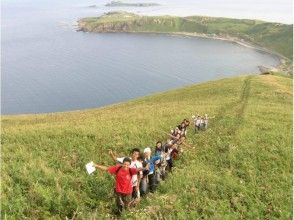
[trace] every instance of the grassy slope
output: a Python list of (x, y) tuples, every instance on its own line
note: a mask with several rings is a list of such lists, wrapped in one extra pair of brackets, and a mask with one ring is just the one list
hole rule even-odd
[(162, 140), (166, 138), (159, 130), (167, 131), (183, 119), (197, 112), (202, 114), (206, 112), (215, 116), (208, 131), (193, 135), (190, 130), (188, 141), (194, 148), (186, 151), (177, 163), (175, 171), (154, 195), (150, 195), (140, 205), (138, 209), (125, 214), (124, 219), (147, 219), (164, 216), (168, 219), (193, 219), (201, 217), (205, 219), (238, 219), (242, 218), (253, 219), (291, 219), (292, 213), (292, 79), (279, 76), (245, 76), (210, 82), (143, 98), (122, 104), (94, 110), (43, 115), (19, 116), (12, 117), (6, 116), (2, 118), (2, 192), (1, 196), (2, 210), (1, 215), (10, 219), (22, 219), (27, 216), (31, 219), (52, 217), (54, 219), (63, 219), (74, 216), (75, 211), (80, 219), (88, 219), (92, 217), (99, 219), (109, 217), (114, 203), (111, 199), (113, 178), (107, 174), (100, 172), (91, 177), (85, 173), (84, 164), (91, 160), (107, 164), (112, 164), (105, 149), (112, 149), (125, 154), (134, 146), (142, 147), (153, 145), (158, 140)]
[(271, 23), (254, 20), (242, 19), (218, 18), (199, 16), (180, 17), (168, 16), (139, 16), (134, 14), (123, 12), (118, 12), (116, 13), (110, 13), (100, 17), (93, 17), (81, 19), (79, 23), (81, 30), (93, 32), (165, 32), (169, 33), (174, 32), (178, 32), (197, 33), (211, 35), (215, 34), (219, 36), (237, 38), (274, 51), (292, 60), (293, 54), (293, 25), (288, 25), (275, 23)]

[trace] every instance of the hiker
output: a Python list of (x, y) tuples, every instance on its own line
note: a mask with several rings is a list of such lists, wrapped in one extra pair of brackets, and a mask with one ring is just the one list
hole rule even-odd
[(173, 145), (175, 145), (171, 142), (168, 142), (166, 146), (166, 159), (167, 165), (165, 170), (169, 173), (172, 171), (173, 163), (172, 152), (174, 149)]
[(199, 116), (198, 114), (196, 118), (194, 114), (192, 117), (194, 121), (195, 128), (196, 129), (194, 130), (196, 134), (196, 131), (199, 131), (201, 127), (201, 119), (200, 114)]
[(189, 126), (190, 122), (186, 119), (184, 119), (182, 123), (178, 127), (181, 132), (180, 133), (181, 137), (180, 138), (180, 142), (178, 143), (183, 143), (181, 142), (185, 141), (187, 133), (187, 127)]
[(181, 134), (179, 133), (177, 134), (175, 135), (177, 136), (172, 137), (173, 143), (173, 144), (178, 143), (176, 144), (181, 144), (182, 143), (181, 138)]
[(186, 127), (186, 132), (185, 137), (187, 135), (187, 131), (189, 126), (190, 126), (190, 121), (188, 119), (184, 119), (184, 121), (186, 126), (185, 129)]
[(184, 123), (185, 135), (184, 133), (185, 138), (187, 134), (187, 128), (189, 127), (190, 123), (190, 121), (188, 119), (184, 119), (182, 123)]
[(184, 121), (179, 125), (177, 127), (179, 130), (179, 132), (182, 137), (185, 136), (186, 130), (186, 124)]
[(160, 141), (159, 140), (156, 144), (155, 149), (155, 153), (153, 153), (157, 156), (161, 156), (162, 150), (162, 142)]
[(161, 166), (160, 167), (160, 176), (161, 180), (165, 180), (167, 176), (168, 172), (168, 159), (171, 159), (167, 156), (169, 156), (169, 148), (171, 148), (172, 144), (173, 141), (169, 139), (168, 139), (166, 143), (162, 145), (161, 164), (160, 162)]
[[(136, 200), (139, 200), (140, 196), (140, 192), (139, 187), (143, 172), (141, 170), (137, 175), (133, 175), (132, 178), (132, 185), (133, 189), (132, 196), (132, 204), (136, 204), (134, 203), (139, 201)], [(140, 149), (136, 148), (134, 148), (131, 150), (130, 157), (131, 161), (130, 168), (142, 168), (142, 161), (141, 163), (138, 159), (140, 155)], [(110, 150), (109, 153), (113, 160), (121, 164), (122, 164), (125, 157), (120, 157), (120, 158), (115, 156), (112, 150)]]
[(170, 154), (170, 155), (173, 160), (176, 159), (177, 159), (179, 153), (178, 149), (179, 145), (175, 143), (176, 144), (173, 144), (171, 153)]
[(171, 145), (171, 146), (175, 143), (181, 144), (181, 134), (179, 133), (178, 132), (175, 136), (169, 133), (167, 133), (163, 132), (166, 134), (170, 137), (167, 141), (167, 143)]
[(173, 136), (176, 136), (180, 131), (178, 127), (176, 127), (176, 128), (171, 130), (170, 134)]
[(142, 196), (146, 194), (148, 192), (146, 191), (154, 192), (156, 188), (155, 169), (155, 165), (159, 163), (161, 158), (160, 156), (152, 156), (151, 158), (151, 148), (148, 147), (144, 149), (144, 161), (148, 166), (149, 164), (149, 170), (148, 174), (143, 175), (143, 177), (141, 183), (141, 190), (140, 188), (141, 194)]
[(182, 120), (185, 122), (186, 128), (190, 125), (190, 121), (187, 119)]
[(200, 129), (202, 129), (203, 130), (205, 126), (205, 124), (204, 117), (201, 117), (200, 122)]
[[(150, 165), (145, 161), (144, 156), (143, 154), (142, 157), (142, 162), (143, 168), (145, 168), (143, 172), (143, 175), (140, 182), (140, 195), (143, 196), (147, 193), (148, 187), (148, 181), (149, 167)], [(148, 170), (147, 168), (148, 166)]]
[(131, 159), (127, 157), (124, 157), (122, 165), (117, 165), (108, 167), (106, 166), (95, 164), (94, 167), (103, 171), (106, 171), (116, 176), (115, 186), (116, 202), (118, 209), (119, 213), (121, 213), (124, 209), (128, 209), (131, 200), (133, 188), (132, 187), (132, 176), (143, 170), (143, 168), (130, 168), (131, 163)]
[(155, 173), (156, 183), (157, 185), (160, 181), (165, 179), (165, 170), (166, 164), (165, 155), (166, 155), (164, 146), (163, 146), (161, 141), (159, 141), (156, 143), (155, 150), (155, 156), (160, 156), (161, 158), (159, 163), (155, 165)]
[[(171, 138), (167, 141), (170, 142), (171, 145), (177, 143), (178, 145), (182, 145), (182, 144), (187, 147), (188, 147), (192, 148), (191, 147), (190, 145), (185, 143), (184, 140), (186, 139), (181, 138), (181, 135), (179, 133), (175, 136), (171, 135), (173, 134), (167, 133), (163, 132), (166, 134)], [(180, 148), (179, 150), (182, 152), (182, 151)]]
[[(157, 142), (155, 147), (154, 156), (151, 156), (152, 151), (149, 147), (145, 148), (142, 156), (138, 148), (131, 149), (130, 157), (117, 157), (112, 150), (108, 151), (113, 160), (120, 164), (109, 167), (97, 164), (93, 165), (96, 168), (110, 173), (116, 175), (115, 187), (116, 203), (118, 208), (119, 214), (125, 209), (128, 209), (132, 203), (134, 201), (147, 193), (148, 191), (153, 192), (156, 190), (157, 185), (160, 181), (165, 179), (168, 173), (172, 172), (173, 162), (178, 156), (181, 151), (181, 144), (188, 147), (192, 147), (188, 144), (184, 143), (187, 133), (187, 128), (190, 124), (189, 120), (185, 119), (170, 133), (163, 132), (170, 137), (164, 145), (161, 141)], [(195, 129), (200, 130), (199, 119), (203, 119), (202, 124), (208, 125), (208, 121), (203, 120), (208, 119), (208, 115), (205, 113), (205, 118), (198, 115), (197, 118), (192, 116), (195, 125)]]
[(205, 131), (208, 127), (208, 120), (214, 118), (215, 118), (215, 116), (211, 117), (208, 117), (208, 114), (205, 114), (204, 119), (204, 125)]

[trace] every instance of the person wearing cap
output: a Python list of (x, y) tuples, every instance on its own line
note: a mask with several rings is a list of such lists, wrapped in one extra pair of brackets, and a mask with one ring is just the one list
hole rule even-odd
[(154, 192), (156, 188), (155, 169), (155, 164), (157, 164), (160, 162), (161, 156), (152, 156), (151, 158), (151, 148), (147, 147), (148, 148), (145, 148), (143, 152), (144, 154), (144, 161), (147, 165), (149, 169), (149, 172), (143, 176), (141, 183), (141, 194), (142, 196), (146, 194), (149, 189), (150, 192)]
[(116, 176), (115, 182), (115, 186), (116, 202), (118, 209), (118, 210), (120, 214), (123, 210), (128, 208), (130, 203), (133, 189), (132, 184), (132, 176), (135, 175), (142, 170), (144, 169), (142, 168), (130, 168), (131, 163), (131, 159), (127, 157), (124, 157), (122, 165), (117, 165), (108, 167), (106, 166), (95, 164), (94, 167), (103, 171), (107, 171), (107, 172)]

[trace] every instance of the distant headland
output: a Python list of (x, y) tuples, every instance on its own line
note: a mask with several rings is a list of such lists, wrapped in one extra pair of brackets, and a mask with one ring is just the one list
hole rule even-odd
[(293, 32), (292, 34), (293, 25), (266, 22), (258, 20), (239, 19), (199, 16), (178, 17), (176, 16), (143, 16), (132, 13), (118, 11), (120, 12), (110, 12), (98, 17), (91, 17), (80, 19), (78, 22), (78, 31), (103, 33), (104, 32), (125, 32), (148, 33), (161, 33), (182, 35), (200, 37), (210, 38), (235, 42), (244, 46), (250, 47), (277, 55), (280, 57), (281, 63), (279, 70), (287, 73), (292, 74), (293, 40)]
[(160, 6), (160, 4), (154, 3), (128, 3), (120, 1), (111, 1), (111, 2), (106, 4), (105, 6), (110, 7), (145, 7)]

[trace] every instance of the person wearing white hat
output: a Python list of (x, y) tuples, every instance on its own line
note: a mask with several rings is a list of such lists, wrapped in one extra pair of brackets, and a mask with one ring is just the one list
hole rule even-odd
[(146, 194), (149, 189), (150, 192), (154, 192), (156, 188), (156, 181), (154, 173), (155, 171), (155, 164), (160, 162), (161, 156), (152, 156), (151, 158), (151, 154), (152, 152), (150, 147), (148, 147), (143, 150), (144, 155), (144, 161), (147, 165), (149, 167), (149, 171), (147, 175), (147, 173), (143, 173), (143, 177), (141, 181), (141, 185), (140, 189), (141, 193), (142, 196)]
[(149, 157), (151, 153), (151, 149), (152, 148), (148, 147), (144, 149), (143, 153), (145, 154), (145, 153), (149, 155)]

